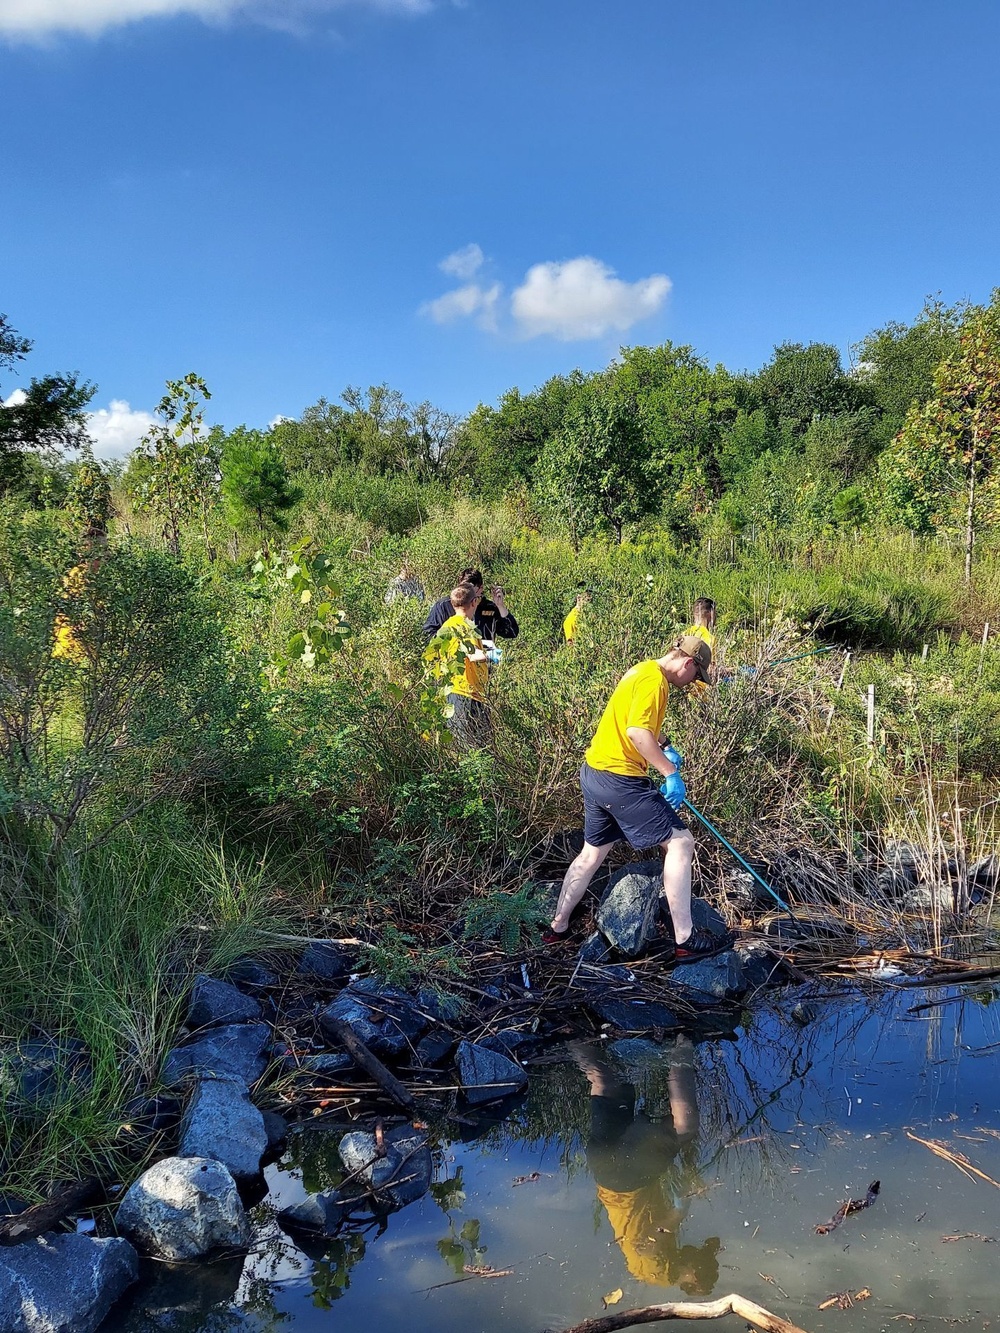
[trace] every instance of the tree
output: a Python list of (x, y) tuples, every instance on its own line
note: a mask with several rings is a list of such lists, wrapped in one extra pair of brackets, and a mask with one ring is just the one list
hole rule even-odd
[[(78, 449), (87, 442), (85, 408), (96, 393), (96, 386), (80, 380), (75, 373), (45, 376), (40, 379), (33, 378), (27, 388), (12, 396), (18, 400), (3, 405), (4, 394), (0, 390), (0, 494), (19, 488), (25, 476), (26, 458), (32, 454), (50, 458), (66, 449)], [(6, 316), (0, 314), (0, 369), (11, 369), (28, 355), (33, 344), (13, 329)]]
[(238, 532), (256, 532), (263, 542), (269, 534), (286, 531), (289, 524), (289, 512), (302, 497), (302, 490), (290, 484), (288, 472), (277, 442), (268, 434), (241, 426), (224, 438), (221, 457), (221, 493), (227, 519)]
[(900, 434), (884, 456), (884, 490), (889, 503), (896, 502), (909, 526), (931, 528), (947, 522), (959, 502), (963, 516), (965, 581), (970, 582), (975, 541), (982, 521), (995, 515), (997, 507), (996, 485), (997, 463), (1000, 458), (1000, 288), (988, 307), (973, 307), (966, 313), (956, 352), (941, 362), (934, 374), (933, 394), (925, 403), (912, 405)]
[(844, 372), (837, 347), (820, 343), (785, 343), (775, 347), (773, 358), (755, 377), (754, 386), (761, 405), (775, 424), (788, 420), (796, 433), (802, 433), (815, 417), (856, 411), (869, 404), (872, 395), (863, 381)]
[(634, 398), (617, 389), (603, 377), (596, 377), (579, 393), (568, 408), (561, 428), (546, 443), (538, 466), (542, 502), (567, 521), (574, 544), (597, 528), (608, 527), (621, 543), (625, 526), (655, 511), (660, 503), (649, 448), (643, 434), (639, 410)]
[(144, 436), (132, 457), (126, 480), (137, 507), (147, 509), (163, 519), (163, 533), (168, 547), (176, 558), (180, 553), (180, 531), (183, 520), (200, 510), (204, 537), (208, 545), (208, 518), (218, 482), (218, 435), (205, 433), (204, 405), (211, 397), (204, 380), (193, 372), (179, 380), (166, 382), (166, 393), (155, 410), (160, 419)]

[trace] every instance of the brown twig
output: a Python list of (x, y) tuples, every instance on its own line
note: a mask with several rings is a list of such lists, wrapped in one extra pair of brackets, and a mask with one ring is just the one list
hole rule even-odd
[(0, 1219), (0, 1246), (11, 1246), (33, 1238), (49, 1230), (76, 1208), (82, 1204), (99, 1189), (99, 1182), (95, 1177), (65, 1185), (55, 1190), (48, 1199), (27, 1209), (18, 1215)]
[(908, 1138), (920, 1143), (929, 1149), (936, 1155), (956, 1166), (965, 1173), (975, 1176), (1000, 1189), (1000, 1183), (971, 1164), (963, 1154), (952, 1152), (937, 1141), (923, 1139), (907, 1129), (906, 1133)]
[(416, 1111), (416, 1103), (412, 1095), (400, 1081), (377, 1059), (346, 1022), (326, 1016), (323, 1021), (324, 1028), (331, 1032), (359, 1067), (367, 1073), (390, 1098), (409, 1112)]

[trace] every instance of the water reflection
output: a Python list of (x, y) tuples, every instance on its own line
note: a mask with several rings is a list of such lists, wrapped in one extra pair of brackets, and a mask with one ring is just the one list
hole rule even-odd
[[(231, 1269), (223, 1279), (207, 1266), (187, 1270), (187, 1290), (159, 1288), (142, 1323), (108, 1323), (110, 1333), (173, 1329), (202, 1333), (233, 1327), (313, 1333), (329, 1328), (330, 1307), (347, 1333), (467, 1333), (471, 1329), (508, 1333), (564, 1326), (600, 1312), (601, 1296), (622, 1286), (623, 1306), (738, 1291), (814, 1332), (873, 1333), (898, 1317), (962, 1319), (994, 1310), (990, 1239), (1000, 1236), (999, 1191), (969, 1180), (905, 1135), (904, 1125), (926, 1139), (942, 1139), (1000, 1180), (1000, 1078), (996, 1011), (978, 995), (912, 1015), (907, 1009), (935, 998), (934, 992), (843, 996), (812, 992), (803, 1025), (790, 1017), (794, 996), (757, 1010), (738, 1042), (574, 1044), (550, 1055), (519, 1102), (472, 1123), (445, 1120), (432, 1126), (436, 1179), (425, 1199), (399, 1212), (359, 1210), (335, 1238), (283, 1233), (275, 1213), (341, 1181), (336, 1146), (346, 1125), (297, 1134), (284, 1161), (269, 1171), (270, 1197), (256, 1212), (257, 1240), (233, 1294)], [(827, 1238), (813, 1229), (877, 1177), (884, 1183), (878, 1204)], [(850, 1310), (819, 1314), (817, 1305), (834, 1293), (865, 1288), (874, 1295)], [(512, 1274), (505, 1279), (482, 1276), (489, 1266)], [(235, 1308), (253, 1322), (229, 1325)], [(173, 1323), (160, 1317), (175, 1300)]]
[(607, 1059), (594, 1044), (572, 1042), (567, 1050), (587, 1080), (590, 1094), (590, 1126), (586, 1141), (586, 1159), (602, 1205), (632, 1276), (655, 1286), (679, 1286), (687, 1295), (709, 1295), (718, 1280), (720, 1239), (714, 1236), (697, 1245), (680, 1244), (680, 1232), (692, 1197), (703, 1185), (696, 1166), (699, 1123), (693, 1042), (683, 1034), (662, 1050), (656, 1069), (656, 1091), (647, 1082), (644, 1097), (627, 1078), (628, 1051), (620, 1049), (639, 1044), (620, 1042)]

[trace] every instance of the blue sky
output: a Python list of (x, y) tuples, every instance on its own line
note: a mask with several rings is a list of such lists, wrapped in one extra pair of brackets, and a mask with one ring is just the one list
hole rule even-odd
[(679, 341), (733, 368), (760, 366), (778, 341), (830, 340), (844, 349), (874, 327), (915, 316), (928, 292), (982, 301), (1000, 281), (1000, 100), (995, 93), (1000, 7), (992, 0), (841, 0), (836, 5), (784, 0), (199, 0), (0, 0), (0, 76), (8, 134), (0, 190), (0, 310), (36, 344), (27, 371), (76, 369), (99, 384), (95, 433), (106, 451), (129, 443), (170, 378), (196, 369), (213, 389), (212, 420), (260, 425), (354, 384), (387, 381), (407, 395), (460, 413), (516, 384), (527, 390), (554, 373), (604, 366), (621, 344)]

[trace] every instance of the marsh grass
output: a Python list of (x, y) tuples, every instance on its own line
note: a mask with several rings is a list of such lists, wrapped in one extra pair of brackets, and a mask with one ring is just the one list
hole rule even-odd
[[(6, 893), (0, 933), (0, 1003), (5, 1092), (0, 1112), (6, 1187), (29, 1198), (40, 1196), (51, 1182), (93, 1173), (105, 1177), (126, 1169), (132, 1148), (122, 1129), (130, 1099), (154, 1086), (162, 1055), (176, 1032), (191, 980), (200, 970), (216, 971), (252, 948), (276, 925), (274, 873), (267, 857), (229, 851), (219, 836), (166, 818), (121, 832), (100, 849), (50, 867), (26, 854), (24, 846), (4, 848)], [(86, 1066), (73, 1077), (57, 1074), (40, 1110), (18, 1100), (10, 1057), (19, 1042), (49, 1038), (57, 1043), (78, 1043)]]

